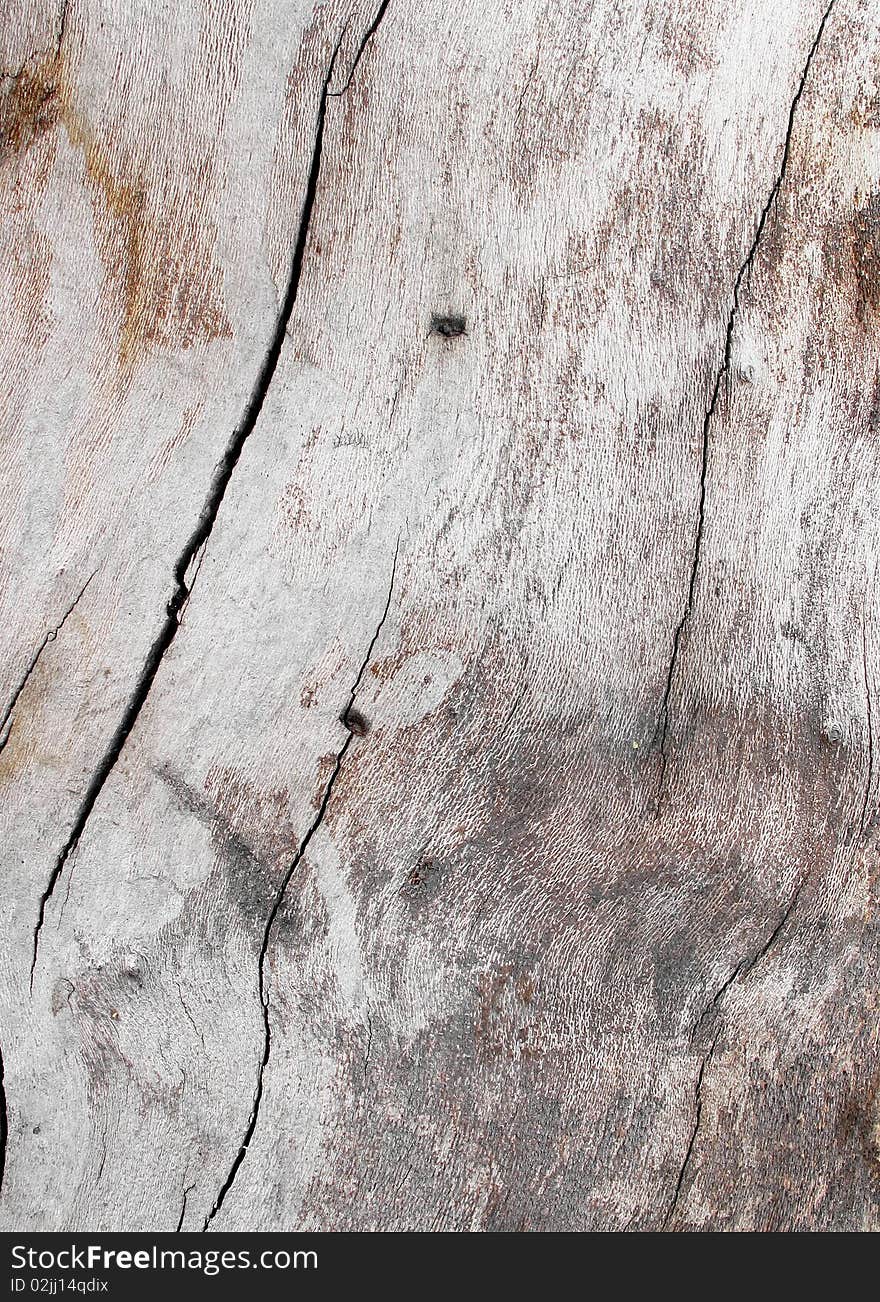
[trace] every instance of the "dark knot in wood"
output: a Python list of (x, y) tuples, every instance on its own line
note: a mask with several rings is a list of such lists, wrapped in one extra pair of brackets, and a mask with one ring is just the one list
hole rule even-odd
[(433, 314), (431, 320), (431, 332), (438, 334), (447, 339), (459, 337), (467, 333), (467, 323), (465, 317), (458, 315), (443, 315)]
[(365, 736), (369, 730), (369, 726), (368, 722), (361, 713), (354, 709), (349, 708), (340, 717), (341, 721), (354, 736), (359, 737)]

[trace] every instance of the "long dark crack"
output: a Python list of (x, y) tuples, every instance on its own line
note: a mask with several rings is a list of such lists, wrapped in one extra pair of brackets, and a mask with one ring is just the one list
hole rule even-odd
[(345, 94), (350, 86), (362, 56), (376, 32), (384, 17), (389, 4), (391, 0), (382, 0), (370, 25), (366, 30), (351, 65), (346, 83), (340, 91), (328, 92), (328, 98), (340, 97)]
[[(258, 987), (263, 1023), (263, 1043), (252, 1104), (243, 1138), (215, 1201), (204, 1222), (203, 1231), (208, 1229), (211, 1222), (220, 1210), (246, 1156), (257, 1125), (263, 1093), (264, 1077), (271, 1053), (272, 1034), (266, 978), (266, 962), (274, 926), (291, 880), (309, 845), (324, 820), (344, 759), (355, 735), (350, 731), (336, 757), (333, 769), (325, 785), (318, 811), (281, 880), (266, 921), (258, 961)], [(384, 608), (357, 674), (347, 703), (341, 715), (342, 720), (349, 715), (355, 703), (357, 692), (389, 612), (393, 595), (399, 546), (399, 540), (395, 550), (388, 592)]]
[(863, 620), (862, 629), (862, 661), (866, 709), (867, 739), (867, 766), (860, 820), (860, 829), (863, 835), (867, 829), (867, 820), (868, 808), (873, 784), (874, 768), (874, 748), (873, 735), (872, 700), (868, 669), (867, 631)]
[(670, 658), (655, 736), (659, 738), (660, 769), (658, 783), (657, 810), (659, 814), (664, 793), (668, 754), (668, 735), (671, 697), (679, 660), (682, 636), (690, 620), (694, 605), (695, 587), (700, 562), (705, 519), (708, 468), (710, 448), (710, 430), (724, 381), (730, 370), (733, 335), (740, 304), (740, 294), (743, 283), (753, 264), (771, 211), (784, 181), (789, 160), (795, 117), (812, 63), (836, 0), (830, 0), (824, 12), (814, 39), (807, 55), (798, 86), (790, 107), (780, 167), (759, 218), (751, 244), (735, 279), (731, 305), (727, 321), (722, 362), (716, 374), (710, 400), (703, 422), (696, 526), (687, 595), (682, 615), (674, 631)]
[(8, 1115), (5, 1085), (5, 1066), (2, 1052), (0, 1048), (0, 1195), (2, 1195), (3, 1184), (5, 1173), (8, 1136)]
[(4, 749), (10, 737), (14, 721), (12, 718), (15, 707), (31, 676), (35, 670), (43, 653), (50, 642), (54, 642), (97, 573), (97, 569), (89, 577), (82, 586), (58, 623), (45, 634), (13, 693), (0, 720), (0, 752)]
[(695, 1084), (694, 1099), (694, 1112), (692, 1128), (685, 1154), (680, 1167), (672, 1198), (663, 1221), (663, 1230), (667, 1228), (676, 1211), (684, 1183), (690, 1164), (701, 1125), (703, 1109), (702, 1089), (706, 1071), (715, 1049), (720, 1032), (719, 1028), (701, 1061)]
[(182, 1204), (177, 1224), (175, 1228), (175, 1233), (181, 1233), (186, 1215), (188, 1196), (195, 1188), (195, 1184), (191, 1184), (184, 1189), (182, 1197)]
[[(771, 950), (796, 909), (806, 882), (804, 877), (795, 890), (789, 902), (766, 940), (759, 949), (739, 962), (715, 993), (692, 1028), (690, 1039), (693, 1044), (706, 1022), (712, 1020), (727, 992), (737, 979), (746, 975), (757, 967)], [(676, 1210), (701, 1125), (703, 1108), (702, 1091), (706, 1069), (714, 1053), (722, 1027), (717, 1026), (708, 1048), (702, 1058), (695, 1085), (694, 1120), (689, 1142), (679, 1172), (673, 1196), (663, 1222), (665, 1230)]]
[(691, 1042), (696, 1039), (706, 1022), (712, 1019), (728, 991), (738, 979), (747, 975), (759, 965), (774, 945), (793, 914), (800, 900), (806, 881), (804, 876), (794, 891), (790, 900), (765, 942), (757, 951), (741, 960), (719, 987), (693, 1026), (691, 1033)]
[(61, 0), (60, 8), (55, 31), (56, 57), (60, 54), (62, 44), (64, 40), (69, 12), (70, 0)]
[(76, 849), (96, 802), (119, 757), (149, 695), (160, 666), (177, 633), (196, 579), (188, 580), (189, 572), (209, 539), (226, 492), (245, 445), (257, 423), (275, 373), (299, 288), (321, 166), (329, 88), (345, 30), (335, 44), (321, 90), (310, 166), (286, 289), (267, 351), (245, 411), (215, 471), (204, 506), (195, 527), (178, 558), (173, 571), (174, 589), (166, 608), (166, 616), (151, 647), (119, 723), (86, 791), (66, 840), (56, 860), (40, 903), (35, 927), (31, 968), (32, 988), (45, 912), (70, 855)]

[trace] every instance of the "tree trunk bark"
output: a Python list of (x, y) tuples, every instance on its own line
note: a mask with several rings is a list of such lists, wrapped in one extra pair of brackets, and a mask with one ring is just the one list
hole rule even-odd
[(0, 737), (3, 1228), (20, 1230), (863, 1231), (880, 1229), (880, 1053), (878, 1043), (877, 517), (880, 504), (880, 7), (875, 0), (611, 0), (422, 6), (410, 0), (183, 0), (175, 3), (11, 0), (0, 29), (2, 455)]

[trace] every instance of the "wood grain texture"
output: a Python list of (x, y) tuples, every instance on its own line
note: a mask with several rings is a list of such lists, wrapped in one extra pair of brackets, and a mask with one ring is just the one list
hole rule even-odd
[(449, 6), (264, 0), (14, 2), (0, 26), (0, 166), (3, 387), (0, 666), (0, 813), (4, 852), (1, 1042), (7, 1125), (0, 1219), (7, 1230), (864, 1231), (880, 1229), (880, 1053), (878, 1047), (877, 513), (880, 508), (880, 8), (875, 0), (596, 0), (580, 7), (539, 0)]

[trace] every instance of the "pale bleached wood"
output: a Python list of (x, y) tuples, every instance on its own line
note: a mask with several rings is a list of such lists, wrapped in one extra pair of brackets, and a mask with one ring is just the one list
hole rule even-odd
[[(127, 5), (111, 11), (73, 3), (67, 13), (63, 114), (2, 164), (9, 211), (10, 358), (28, 383), (10, 386), (4, 657), (11, 692), (92, 571), (93, 579), (15, 701), (2, 796), (8, 870), (3, 1047), (10, 1129), (2, 1214), (15, 1228), (468, 1230), (877, 1229), (876, 844), (871, 692), (876, 672), (877, 6), (868, 2), (704, 3), (419, 7), (392, 0), (358, 59), (379, 6), (179, 8), (174, 30)], [(47, 906), (32, 994), (28, 983), (34, 920), (54, 862), (164, 617), (175, 563), (255, 380), (283, 290), (313, 152), (320, 91), (339, 38), (299, 293), (278, 367), (217, 515), (182, 622)], [(70, 138), (68, 99), (90, 124), (113, 121), (113, 145), (207, 285), (218, 266), (228, 335), (185, 338), (187, 315), (156, 318), (165, 249), (137, 289), (137, 330), (100, 278), (103, 256), (85, 142)], [(11, 50), (54, 48), (25, 12), (9, 23)], [(21, 253), (45, 246), (49, 289), (27, 290)], [(351, 738), (340, 720), (354, 686), (369, 732)], [(467, 334), (447, 339), (430, 328), (433, 313), (463, 314)], [(268, 1061), (258, 983), (262, 951), (270, 1035)], [(35, 299), (46, 318), (44, 345), (22, 304)], [(76, 377), (63, 410), (58, 374)], [(277, 889), (294, 868), (269, 935)]]

